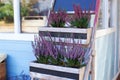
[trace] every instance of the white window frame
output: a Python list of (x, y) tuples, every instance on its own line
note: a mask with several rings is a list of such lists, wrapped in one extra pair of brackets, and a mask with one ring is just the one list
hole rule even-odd
[[(0, 33), (0, 40), (18, 40), (22, 41), (20, 40), (25, 41), (33, 41), (34, 39), (34, 35), (38, 35), (36, 34), (29, 33), (31, 34), (27, 33), (22, 33), (21, 31), (21, 27), (22, 29), (20, 22), (20, 0), (13, 0), (13, 4), (14, 14), (14, 32), (12, 33)], [(54, 2), (54, 1), (55, 0), (51, 1), (51, 5), (49, 6), (52, 6)]]
[[(18, 40), (29, 41), (33, 41), (34, 39), (34, 35), (36, 34), (22, 33), (21, 32), (20, 17), (20, 0), (13, 0), (14, 15), (14, 33), (0, 33), (0, 40)], [(102, 4), (103, 8), (103, 11), (102, 9), (103, 13), (103, 17), (104, 16), (102, 21), (103, 21), (102, 27), (103, 26), (105, 28), (109, 28), (108, 25), (109, 22), (108, 17), (109, 17), (108, 14), (109, 14), (108, 11), (108, 6), (106, 9), (106, 5), (107, 7), (109, 3), (108, 4), (108, 0), (103, 0), (103, 6)], [(111, 0), (114, 2), (112, 2), (112, 6), (111, 10), (112, 8), (111, 13), (112, 13), (111, 18), (112, 18), (111, 21), (112, 26), (115, 26), (113, 27), (117, 26), (117, 16), (115, 19), (115, 17), (117, 13), (116, 8), (117, 8), (116, 5), (117, 5), (115, 1), (118, 1), (116, 0)], [(51, 6), (54, 4), (54, 0), (53, 0)], [(100, 34), (102, 34), (101, 32)]]

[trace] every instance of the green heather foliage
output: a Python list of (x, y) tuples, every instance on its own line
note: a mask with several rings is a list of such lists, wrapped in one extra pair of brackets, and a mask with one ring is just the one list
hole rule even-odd
[(66, 13), (67, 12), (63, 10), (59, 10), (56, 12), (52, 10), (50, 13), (49, 19), (48, 20), (48, 24), (53, 27), (65, 27), (65, 24), (69, 22), (71, 24), (67, 26), (79, 28), (88, 28), (89, 26), (91, 15), (90, 10), (86, 11), (88, 10), (82, 10), (80, 6), (79, 5), (75, 5), (73, 6), (74, 10), (74, 14), (71, 16), (70, 16)]
[(71, 24), (71, 26), (79, 28), (88, 28), (89, 27), (90, 19), (91, 14), (90, 11), (82, 10), (80, 6), (78, 5), (74, 5), (73, 8), (74, 8), (74, 12), (75, 12), (71, 18), (69, 20)]
[[(34, 42), (32, 42), (32, 45), (34, 53), (38, 63), (49, 64), (53, 65), (57, 65), (61, 66), (70, 67), (79, 68), (86, 65), (88, 61), (87, 60), (89, 59), (88, 55), (89, 57), (91, 53), (89, 54), (85, 54), (87, 53), (85, 52), (90, 50), (88, 49), (83, 48), (80, 44), (80, 41), (75, 42), (73, 38), (69, 40), (65, 38), (63, 41), (60, 37), (57, 44), (55, 41), (54, 43), (55, 39), (56, 38), (51, 38), (51, 37), (50, 33), (47, 34), (47, 38), (46, 39), (44, 35), (41, 31), (39, 34), (39, 36), (35, 36)], [(71, 43), (71, 41), (72, 39), (73, 40), (72, 42), (74, 43)], [(85, 55), (87, 55), (87, 59), (86, 57)]]
[(71, 22), (71, 26), (73, 26), (79, 28), (88, 28), (89, 22), (87, 18), (88, 17), (81, 17), (83, 18), (72, 20)]

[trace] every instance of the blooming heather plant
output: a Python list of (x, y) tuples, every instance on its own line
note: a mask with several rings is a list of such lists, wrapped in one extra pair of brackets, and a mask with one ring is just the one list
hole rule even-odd
[[(66, 39), (66, 37), (64, 40), (59, 37), (58, 42), (55, 42), (55, 38), (52, 38), (49, 32), (46, 36), (47, 36), (47, 39), (43, 33), (40, 33), (38, 37), (36, 36), (35, 35), (35, 40), (36, 41), (32, 42), (32, 46), (36, 57), (38, 62), (41, 63), (50, 64), (63, 66), (72, 67), (78, 68), (84, 66), (86, 63), (86, 56), (85, 58), (86, 51), (90, 51), (88, 50), (87, 50), (80, 45), (80, 41), (79, 40), (75, 41), (74, 38), (70, 39)], [(87, 56), (88, 58), (88, 55)]]
[(73, 8), (74, 8), (74, 12), (75, 12), (72, 18), (70, 18), (71, 27), (72, 26), (79, 28), (88, 28), (90, 22), (90, 18), (91, 14), (90, 11), (82, 10), (80, 6), (78, 5), (74, 5)]
[(32, 41), (32, 46), (36, 57), (38, 62), (40, 63), (51, 64), (57, 65), (61, 64), (60, 57), (59, 59), (60, 55), (58, 52), (58, 49), (52, 40), (52, 37), (51, 39), (50, 35), (48, 35), (49, 37), (46, 39), (42, 33), (40, 33), (38, 38), (36, 35), (33, 43)]
[(51, 25), (53, 27), (64, 27), (66, 22), (67, 14), (65, 10), (59, 10), (56, 12), (52, 10), (50, 13), (50, 15), (48, 21), (49, 25)]
[[(84, 57), (86, 50), (80, 45), (80, 41), (77, 41), (77, 44), (74, 39), (72, 39), (70, 40), (66, 40), (59, 45), (61, 46), (60, 49), (62, 50), (59, 50), (63, 53), (61, 54), (64, 55), (64, 60), (65, 66), (72, 67), (76, 67), (77, 68), (81, 67), (85, 65), (84, 61)], [(72, 41), (72, 44), (70, 44), (71, 42)]]

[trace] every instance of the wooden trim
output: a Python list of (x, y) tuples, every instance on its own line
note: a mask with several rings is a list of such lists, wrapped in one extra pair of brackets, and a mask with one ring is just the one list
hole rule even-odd
[(21, 34), (7, 33), (0, 33), (0, 40), (10, 40), (23, 41), (34, 41), (34, 35), (38, 35), (36, 34), (27, 34), (21, 33)]
[(92, 29), (90, 28), (85, 29), (73, 28), (60, 28), (48, 27), (41, 27), (40, 26), (39, 31), (46, 31), (55, 32), (59, 32), (72, 33), (86, 33)]
[[(85, 73), (86, 66), (85, 66), (81, 68), (74, 68), (66, 67), (51, 65), (47, 64), (44, 64), (32, 62), (30, 64), (30, 72), (33, 72), (33, 75), (37, 73), (40, 74), (48, 75), (52, 77), (52, 76), (56, 76), (61, 77), (61, 78), (61, 80), (64, 80), (62, 78), (69, 78), (72, 79), (79, 80), (83, 80)], [(36, 75), (34, 76), (33, 77), (31, 73), (31, 76), (32, 78), (37, 77)], [(51, 78), (50, 80), (57, 80), (59, 79), (55, 79)], [(40, 79), (40, 76), (39, 77)]]
[(30, 67), (43, 68), (44, 69), (53, 70), (53, 68), (55, 72), (56, 71), (66, 72), (70, 73), (79, 74), (79, 70), (82, 68), (78, 69), (80, 68), (76, 69), (78, 68), (72, 68), (59, 66), (51, 65), (38, 63), (32, 62), (30, 64)]
[[(21, 34), (7, 33), (0, 33), (0, 39), (3, 40), (17, 40), (21, 41), (19, 40), (24, 41), (34, 41), (34, 35), (38, 35), (36, 34), (29, 34), (25, 33), (27, 34), (21, 33)], [(117, 30), (114, 28), (109, 28), (107, 29), (101, 29), (96, 31), (96, 39), (102, 37), (111, 33), (115, 32)], [(81, 40), (84, 41), (81, 43), (85, 44), (87, 42), (85, 40)], [(27, 37), (27, 38), (26, 39), (26, 37)]]
[(102, 25), (104, 28), (108, 28), (109, 18), (109, 9), (108, 8), (109, 4), (108, 0), (103, 0), (102, 3), (102, 18), (103, 16), (102, 21)]
[(102, 37), (106, 35), (108, 35), (116, 31), (116, 28), (109, 28), (105, 29), (101, 29), (96, 31), (96, 38), (98, 38)]

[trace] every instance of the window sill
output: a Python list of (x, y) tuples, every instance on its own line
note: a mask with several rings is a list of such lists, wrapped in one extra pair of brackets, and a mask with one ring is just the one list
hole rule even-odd
[(25, 41), (34, 41), (34, 35), (36, 34), (32, 34), (22, 33), (18, 34), (10, 33), (0, 33), (0, 40), (12, 40)]
[[(12, 40), (25, 41), (34, 41), (34, 35), (35, 35), (37, 34), (32, 34), (22, 33), (18, 34), (10, 33), (0, 33), (0, 40)], [(107, 29), (101, 29), (96, 31), (96, 39), (102, 37), (111, 33), (115, 32), (117, 30), (114, 28), (109, 28)]]
[(116, 31), (116, 28), (114, 26), (113, 28), (101, 29), (97, 30), (96, 33), (96, 39), (102, 37), (106, 35), (108, 35)]

